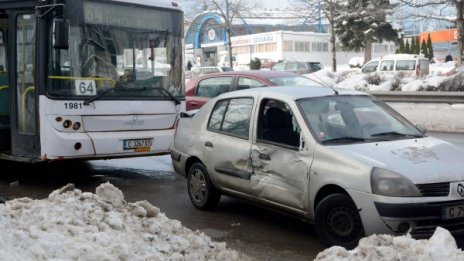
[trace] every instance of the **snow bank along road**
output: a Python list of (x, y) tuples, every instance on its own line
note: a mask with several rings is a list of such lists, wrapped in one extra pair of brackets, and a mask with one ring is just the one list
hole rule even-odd
[[(47, 199), (35, 200), (28, 198), (19, 198), (0, 204), (0, 245), (0, 256), (2, 260), (172, 260), (245, 260), (251, 260), (247, 256), (227, 248), (225, 243), (212, 242), (209, 237), (198, 231), (193, 231), (182, 226), (179, 221), (169, 219), (156, 207), (145, 201), (127, 203), (122, 192), (109, 183), (105, 183), (96, 188), (95, 194), (78, 190), (71, 184), (52, 192)], [(316, 260), (428, 260), (434, 261), (451, 260), (464, 260), (464, 252), (457, 248), (456, 242), (447, 230), (439, 228), (429, 240), (415, 240), (408, 236), (394, 237), (387, 235), (375, 235), (361, 239), (358, 247), (350, 251), (340, 247), (332, 247), (318, 254)]]

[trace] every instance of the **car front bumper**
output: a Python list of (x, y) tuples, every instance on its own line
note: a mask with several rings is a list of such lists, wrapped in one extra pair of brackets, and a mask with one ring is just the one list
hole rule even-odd
[(452, 219), (445, 219), (443, 212), (444, 207), (459, 206), (464, 206), (464, 199), (459, 199), (448, 197), (392, 197), (380, 196), (358, 191), (348, 191), (358, 208), (363, 224), (366, 235), (377, 234), (388, 234), (399, 235), (408, 233), (417, 238), (427, 238), (433, 234), (437, 226), (443, 227), (448, 230), (454, 235), (464, 234), (464, 217)]
[(433, 234), (437, 226), (443, 227), (455, 235), (464, 233), (464, 218), (445, 219), (443, 211), (445, 207), (460, 206), (464, 206), (464, 200), (460, 200), (458, 201), (449, 201), (433, 202), (419, 203), (393, 204), (378, 202), (374, 203), (379, 214), (382, 219), (394, 232), (399, 233), (398, 226), (403, 223), (407, 223), (410, 228), (410, 234), (416, 238), (422, 238), (427, 237)]

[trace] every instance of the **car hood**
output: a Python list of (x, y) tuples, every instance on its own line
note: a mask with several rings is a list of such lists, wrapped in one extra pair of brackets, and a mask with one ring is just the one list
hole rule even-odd
[(369, 143), (332, 146), (330, 148), (342, 154), (365, 163), (374, 167), (379, 167), (391, 170), (401, 174), (417, 184), (460, 181), (464, 180), (464, 151), (458, 147), (445, 141), (430, 137), (423, 138), (377, 142), (373, 143)]

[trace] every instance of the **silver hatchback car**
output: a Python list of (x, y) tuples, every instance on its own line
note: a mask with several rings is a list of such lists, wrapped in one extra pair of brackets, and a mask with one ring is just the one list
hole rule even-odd
[(360, 238), (366, 235), (383, 233), (399, 235), (409, 233), (417, 238), (426, 237), (432, 234), (437, 226), (441, 226), (456, 234), (464, 232), (464, 151), (449, 143), (424, 135), (425, 131), (413, 125), (383, 102), (372, 96), (361, 92), (321, 87), (277, 87), (273, 88), (260, 88), (227, 93), (217, 97), (206, 104), (192, 117), (180, 120), (171, 155), (175, 171), (186, 178), (189, 196), (194, 206), (204, 210), (213, 208), (218, 204), (221, 194), (228, 194), (291, 213), (314, 223), (319, 238), (327, 245), (339, 245), (349, 248), (356, 246)]

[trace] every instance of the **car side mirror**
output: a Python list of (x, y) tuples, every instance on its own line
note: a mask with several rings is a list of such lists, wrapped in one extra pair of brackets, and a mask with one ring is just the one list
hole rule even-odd
[(65, 19), (54, 19), (53, 22), (53, 48), (56, 49), (68, 49), (69, 47), (69, 30), (70, 24), (69, 20)]
[(415, 127), (423, 134), (425, 134), (427, 131), (426, 126), (422, 124), (416, 124)]

